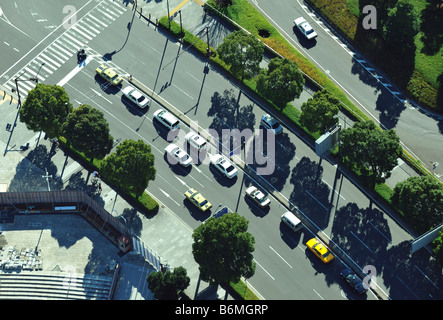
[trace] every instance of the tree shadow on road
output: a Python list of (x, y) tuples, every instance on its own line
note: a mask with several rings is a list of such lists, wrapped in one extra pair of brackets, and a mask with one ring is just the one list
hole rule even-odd
[(294, 205), (319, 227), (321, 229), (325, 229), (328, 225), (331, 208), (329, 200), (330, 191), (328, 185), (322, 181), (323, 168), (319, 163), (312, 161), (307, 157), (303, 157), (293, 169), (291, 174), (290, 181), (294, 188), (290, 195), (289, 201)]

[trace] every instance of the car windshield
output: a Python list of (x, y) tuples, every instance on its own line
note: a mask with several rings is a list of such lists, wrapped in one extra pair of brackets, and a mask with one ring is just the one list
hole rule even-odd
[(265, 196), (263, 196), (263, 197), (260, 201), (260, 203), (263, 203), (269, 199)]
[(276, 129), (281, 125), (277, 122), (275, 122), (272, 126), (273, 129)]
[(209, 201), (205, 200), (201, 202), (200, 205), (202, 207), (208, 203), (208, 202)]
[(177, 156), (180, 160), (180, 161), (184, 162), (185, 161), (189, 158), (189, 155), (183, 152), (184, 153), (178, 153)]
[(113, 80), (117, 79), (118, 75), (113, 75), (115, 76), (110, 79)]
[(322, 256), (324, 260), (325, 259), (331, 254), (330, 252), (327, 252)]
[(141, 95), (137, 100), (138, 102), (142, 102), (145, 98), (145, 97)]
[(307, 36), (308, 35), (314, 32), (314, 30), (313, 29), (309, 29), (307, 30), (306, 31)]
[(231, 172), (235, 170), (235, 168), (231, 165), (229, 165), (226, 169), (226, 171), (230, 173)]

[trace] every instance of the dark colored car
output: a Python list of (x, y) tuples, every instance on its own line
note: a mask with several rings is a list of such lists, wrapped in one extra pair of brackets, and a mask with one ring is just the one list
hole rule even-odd
[(365, 293), (367, 291), (368, 287), (367, 285), (363, 283), (361, 279), (351, 270), (351, 269), (347, 268), (340, 272), (340, 277), (346, 281), (352, 288), (356, 293), (361, 294)]

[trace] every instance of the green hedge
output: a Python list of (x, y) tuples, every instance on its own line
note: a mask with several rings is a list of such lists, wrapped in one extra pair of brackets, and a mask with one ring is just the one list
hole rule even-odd
[[(92, 161), (88, 158), (81, 152), (73, 148), (66, 139), (62, 135), (58, 139), (60, 146), (65, 152), (69, 152), (77, 161), (81, 162), (84, 167), (89, 167), (89, 170), (94, 170), (99, 172), (100, 164), (101, 160), (97, 159), (93, 159)], [(157, 212), (159, 208), (159, 205), (157, 201), (151, 197), (148, 193), (144, 192), (141, 196), (137, 197), (133, 194), (126, 194), (127, 197), (129, 197), (129, 200), (137, 204), (143, 211), (144, 208), (147, 214), (153, 214)], [(103, 179), (106, 183), (106, 177), (102, 177), (102, 181)], [(122, 192), (121, 190), (118, 191)]]

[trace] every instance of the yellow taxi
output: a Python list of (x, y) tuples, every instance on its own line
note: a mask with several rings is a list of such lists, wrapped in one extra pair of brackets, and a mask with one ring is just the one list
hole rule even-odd
[(203, 212), (207, 211), (208, 210), (212, 207), (212, 204), (207, 200), (198, 192), (193, 188), (189, 188), (185, 193), (186, 198), (198, 208)]
[(96, 68), (96, 73), (104, 79), (109, 82), (113, 85), (117, 85), (121, 83), (123, 80), (123, 78), (118, 75), (118, 74), (105, 64), (103, 64)]
[(320, 241), (315, 238), (311, 238), (306, 244), (309, 249), (319, 258), (320, 258), (322, 262), (327, 263), (328, 263), (334, 259), (334, 257), (331, 252), (327, 249), (327, 247), (323, 245)]

